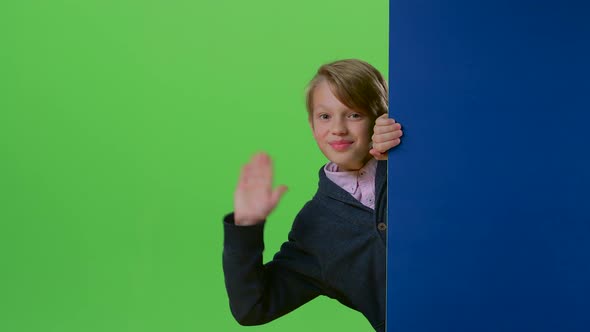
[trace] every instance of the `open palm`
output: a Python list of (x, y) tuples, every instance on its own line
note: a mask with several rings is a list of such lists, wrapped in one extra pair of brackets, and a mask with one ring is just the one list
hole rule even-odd
[(288, 188), (282, 185), (273, 189), (272, 185), (273, 179), (272, 163), (269, 156), (264, 153), (259, 153), (254, 155), (251, 159), (242, 169), (236, 190), (234, 194), (234, 202), (235, 224), (244, 226), (262, 223), (274, 209), (277, 205), (281, 197)]

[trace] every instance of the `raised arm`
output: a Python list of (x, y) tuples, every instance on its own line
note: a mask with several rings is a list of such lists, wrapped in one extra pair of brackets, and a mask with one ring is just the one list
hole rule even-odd
[(272, 190), (272, 168), (270, 158), (265, 154), (257, 154), (243, 167), (235, 194), (235, 213), (227, 215), (224, 219), (224, 241), (223, 264), (226, 287), (233, 316), (241, 325), (257, 325), (266, 323), (291, 311), (321, 294), (321, 274), (319, 265), (314, 256), (302, 248), (296, 232), (292, 230), (287, 241), (282, 246), (271, 262), (263, 265), (263, 229), (266, 218), (276, 206), (286, 187), (282, 186)]

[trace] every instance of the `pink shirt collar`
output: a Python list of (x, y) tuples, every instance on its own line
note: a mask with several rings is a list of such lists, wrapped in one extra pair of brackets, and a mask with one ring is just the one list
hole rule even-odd
[(377, 166), (377, 161), (372, 157), (362, 168), (357, 171), (338, 171), (338, 165), (332, 162), (325, 165), (324, 170), (326, 175), (329, 179), (347, 192), (364, 205), (374, 210), (375, 202), (375, 178)]

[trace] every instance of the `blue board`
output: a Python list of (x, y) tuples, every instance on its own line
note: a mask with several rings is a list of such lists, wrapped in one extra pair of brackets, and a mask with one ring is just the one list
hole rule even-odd
[(392, 0), (390, 6), (390, 114), (405, 126), (402, 144), (390, 154), (389, 170), (387, 331), (399, 332), (444, 331), (590, 331), (590, 1), (530, 1)]

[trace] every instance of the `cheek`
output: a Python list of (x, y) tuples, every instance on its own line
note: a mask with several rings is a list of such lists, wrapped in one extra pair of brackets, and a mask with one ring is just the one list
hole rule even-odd
[(319, 140), (321, 136), (319, 133), (319, 131), (317, 127), (315, 127), (312, 131), (313, 136), (315, 141), (319, 142)]
[(316, 141), (319, 139), (319, 135), (318, 135), (316, 130), (313, 131), (313, 136)]
[(367, 123), (362, 123), (364, 124), (359, 124), (359, 125), (356, 129), (356, 133), (358, 138), (362, 140), (371, 140), (372, 132), (372, 127), (371, 125)]
[(313, 132), (314, 138), (318, 139), (326, 136), (326, 131), (325, 124), (323, 127), (322, 124), (317, 124), (317, 122), (314, 126)]

